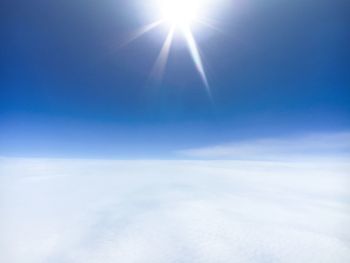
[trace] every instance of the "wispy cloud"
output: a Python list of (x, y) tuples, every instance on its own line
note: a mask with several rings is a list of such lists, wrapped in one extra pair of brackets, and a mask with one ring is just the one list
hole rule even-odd
[(350, 132), (338, 133), (310, 134), (302, 136), (295, 136), (279, 138), (266, 138), (228, 143), (199, 148), (187, 149), (179, 152), (183, 155), (196, 158), (230, 159), (261, 160), (271, 159), (275, 160), (277, 159), (300, 158), (341, 157), (350, 156)]

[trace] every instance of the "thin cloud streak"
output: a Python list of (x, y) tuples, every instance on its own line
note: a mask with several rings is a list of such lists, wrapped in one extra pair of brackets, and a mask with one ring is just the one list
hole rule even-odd
[(344, 157), (346, 158), (350, 156), (350, 132), (342, 132), (340, 133), (334, 133), (312, 134), (301, 136), (278, 138), (267, 138), (235, 142), (192, 149), (188, 149), (178, 152), (179, 154), (195, 158), (232, 159), (259, 160), (274, 159), (272, 160), (281, 159), (306, 158), (333, 157)]

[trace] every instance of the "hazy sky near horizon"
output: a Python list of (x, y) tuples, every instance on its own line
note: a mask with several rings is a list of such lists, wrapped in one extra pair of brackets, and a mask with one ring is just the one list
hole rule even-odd
[(150, 81), (151, 70), (165, 37), (166, 31), (157, 29), (122, 48), (121, 44), (131, 34), (151, 20), (152, 15), (146, 1), (96, 0), (68, 0), (56, 1), (38, 0), (26, 1), (2, 1), (1, 29), (0, 128), (0, 156), (158, 158), (175, 158), (180, 151), (223, 145), (292, 137), (302, 138), (321, 133), (328, 138), (350, 130), (349, 25), (349, 1), (343, 0), (265, 0), (244, 0), (224, 1), (212, 18), (221, 32), (203, 27), (193, 31), (202, 55), (212, 94), (210, 99), (197, 73), (181, 35), (176, 33), (162, 83), (156, 85)]

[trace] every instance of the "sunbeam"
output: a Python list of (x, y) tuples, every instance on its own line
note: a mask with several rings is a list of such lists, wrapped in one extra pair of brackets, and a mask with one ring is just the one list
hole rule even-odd
[(206, 74), (204, 68), (200, 54), (195, 40), (191, 31), (188, 27), (183, 27), (183, 32), (189, 49), (192, 59), (201, 78), (206, 88), (209, 95), (211, 94), (210, 89), (210, 88)]
[(164, 21), (160, 20), (153, 22), (142, 27), (132, 34), (123, 42), (121, 46), (125, 46), (129, 44), (142, 36), (152, 30), (161, 25)]
[(175, 29), (176, 28), (172, 27), (167, 35), (161, 50), (155, 63), (151, 75), (155, 78), (157, 82), (161, 82), (164, 72), (168, 59), (171, 46), (174, 34)]
[(149, 0), (154, 9), (156, 21), (143, 27), (133, 34), (124, 44), (125, 45), (137, 39), (152, 30), (162, 25), (168, 30), (165, 40), (157, 57), (150, 74), (158, 84), (162, 81), (164, 73), (168, 60), (175, 34), (176, 31), (182, 34), (188, 48), (190, 55), (201, 80), (210, 98), (211, 98), (211, 93), (210, 86), (201, 55), (197, 42), (193, 34), (193, 29), (198, 26), (204, 26), (219, 31), (219, 29), (207, 21), (211, 21), (207, 16), (210, 10), (211, 12), (215, 2), (212, 0)]

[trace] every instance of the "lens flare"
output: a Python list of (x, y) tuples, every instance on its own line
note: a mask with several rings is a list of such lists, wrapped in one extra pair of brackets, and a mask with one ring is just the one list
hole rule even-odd
[(166, 25), (169, 29), (161, 49), (152, 70), (152, 76), (156, 78), (157, 81), (161, 80), (167, 63), (175, 32), (176, 31), (182, 34), (185, 40), (191, 56), (192, 60), (207, 91), (210, 97), (210, 87), (203, 63), (203, 60), (194, 35), (192, 32), (193, 27), (197, 24), (206, 25), (212, 27), (202, 21), (208, 21), (206, 15), (211, 7), (210, 3), (211, 3), (215, 0), (148, 0), (154, 3), (154, 10), (159, 19), (142, 28), (133, 35), (129, 41), (130, 42), (153, 30), (161, 25)]

